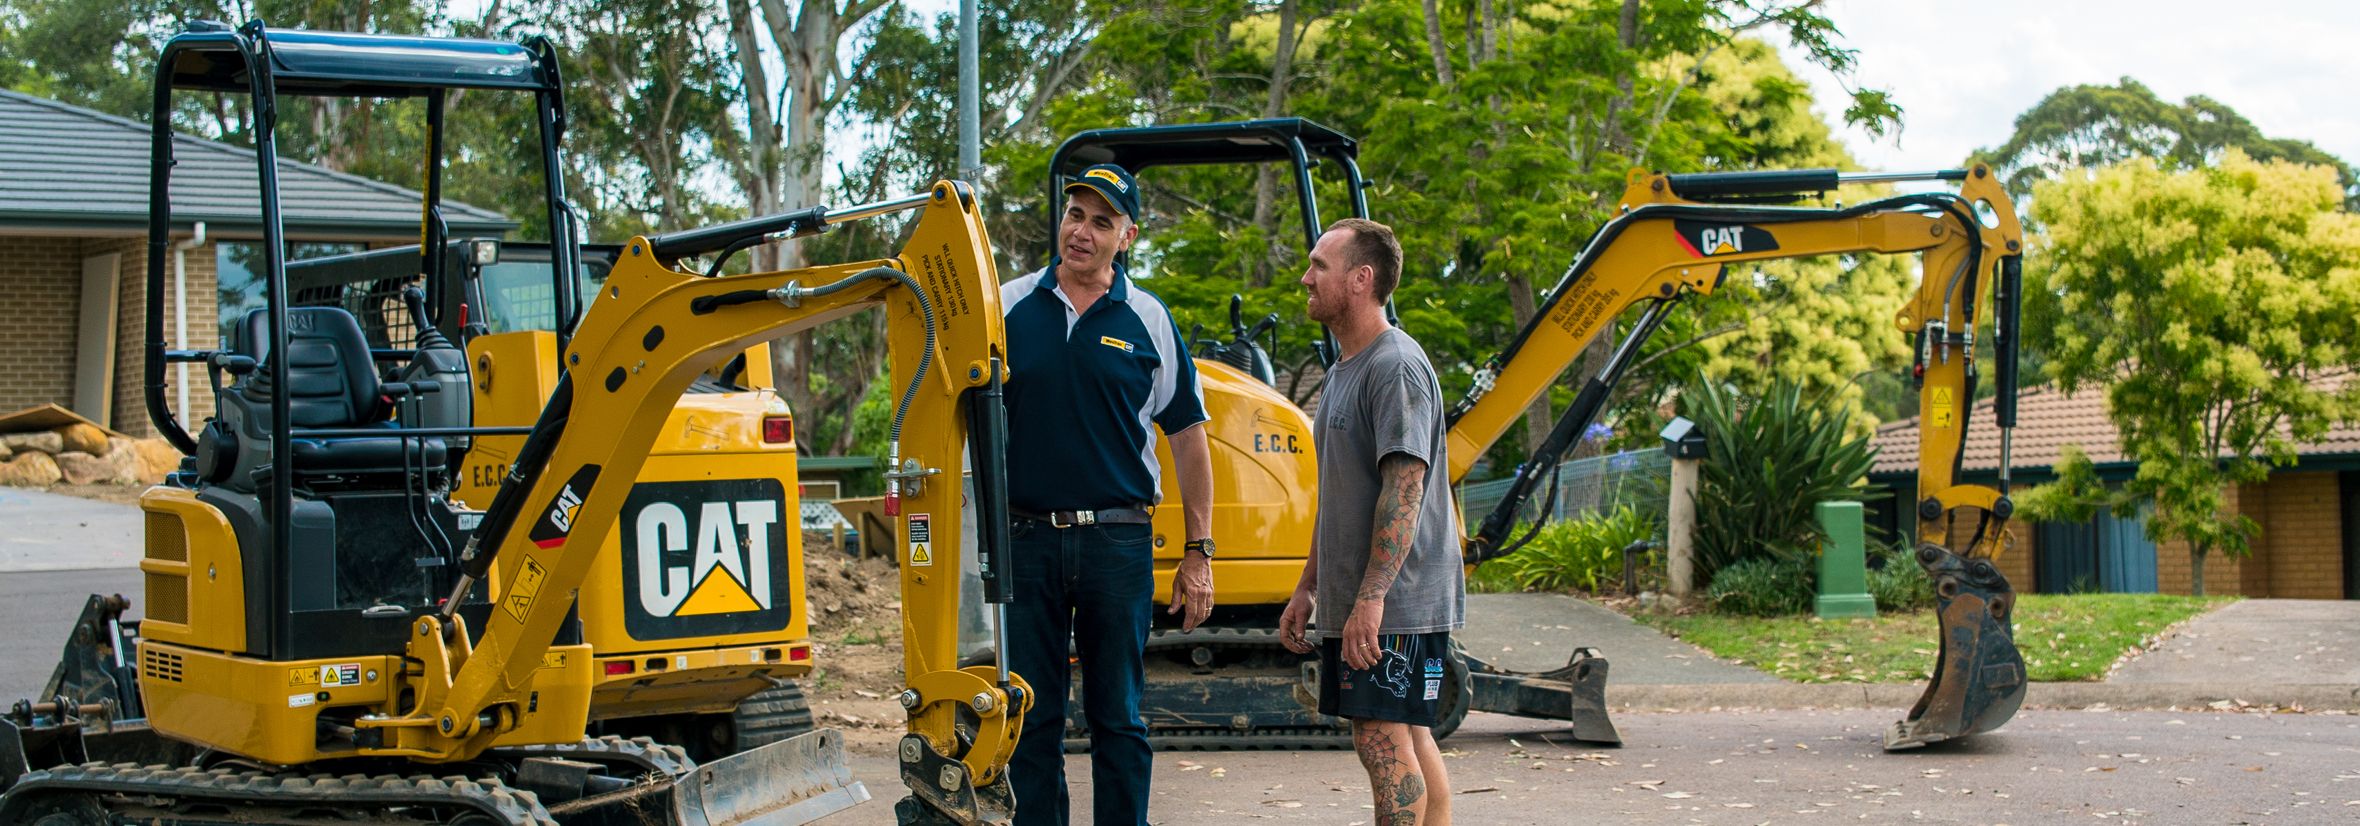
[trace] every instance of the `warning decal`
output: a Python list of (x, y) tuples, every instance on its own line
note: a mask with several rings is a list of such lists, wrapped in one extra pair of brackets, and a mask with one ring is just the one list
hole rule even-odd
[(1937, 387), (1932, 392), (1929, 414), (1929, 422), (1931, 427), (1952, 427), (1956, 425), (1952, 392), (1949, 388)]
[(361, 682), (361, 666), (357, 663), (323, 665), (318, 668), (320, 687), (330, 687), (356, 685)]
[(503, 604), (508, 613), (518, 621), (523, 622), (547, 575), (546, 569), (531, 556), (526, 555), (519, 569), (515, 584), (503, 600)]
[(912, 514), (909, 518), (907, 532), (909, 544), (909, 565), (913, 567), (930, 567), (933, 563), (931, 552), (930, 519), (929, 514)]

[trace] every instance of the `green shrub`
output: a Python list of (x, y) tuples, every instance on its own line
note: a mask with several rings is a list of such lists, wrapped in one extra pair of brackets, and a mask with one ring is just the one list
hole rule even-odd
[(1619, 587), (1623, 569), (1623, 548), (1637, 541), (1658, 536), (1660, 527), (1652, 515), (1625, 504), (1587, 519), (1557, 522), (1544, 528), (1526, 546), (1509, 555), (1493, 560), (1477, 570), (1476, 590), (1579, 591), (1594, 592)]
[(1704, 431), (1707, 447), (1696, 495), (1696, 574), (1700, 581), (1718, 582), (1717, 572), (1744, 560), (1769, 558), (1799, 563), (1814, 557), (1824, 536), (1813, 509), (1820, 501), (1859, 500), (1868, 490), (1864, 479), (1875, 455), (1867, 437), (1847, 437), (1851, 415), (1817, 397), (1807, 397), (1800, 384), (1781, 377), (1760, 399), (1743, 400), (1710, 383), (1683, 396), (1684, 406)]
[(1815, 595), (1815, 581), (1810, 560), (1758, 557), (1739, 561), (1722, 568), (1711, 580), (1708, 596), (1714, 609), (1719, 612), (1760, 616), (1781, 616), (1805, 612), (1811, 609)]
[(1884, 559), (1883, 568), (1870, 568), (1867, 574), (1867, 588), (1880, 612), (1909, 612), (1933, 606), (1935, 597), (1931, 581), (1906, 548), (1886, 545), (1871, 552)]

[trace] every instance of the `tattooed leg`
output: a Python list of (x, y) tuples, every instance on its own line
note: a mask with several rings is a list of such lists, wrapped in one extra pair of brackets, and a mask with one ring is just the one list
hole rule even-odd
[(1450, 808), (1451, 790), (1441, 751), (1429, 728), (1418, 726), (1407, 726), (1415, 744), (1414, 751), (1427, 794), (1424, 811), (1423, 826), (1448, 826), (1452, 823)]
[(1409, 725), (1401, 723), (1369, 720), (1353, 720), (1355, 749), (1370, 778), (1375, 808), (1375, 826), (1419, 826), (1427, 806), (1427, 787)]

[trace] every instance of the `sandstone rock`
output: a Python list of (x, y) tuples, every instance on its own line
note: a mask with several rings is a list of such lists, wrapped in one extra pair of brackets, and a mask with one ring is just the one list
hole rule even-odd
[(151, 479), (147, 478), (141, 453), (131, 440), (112, 440), (110, 452), (103, 457), (112, 470), (108, 482), (120, 485), (135, 485), (152, 484), (161, 481), (161, 476)]
[(42, 487), (57, 483), (62, 478), (59, 466), (51, 456), (45, 453), (27, 451), (16, 455), (14, 459), (0, 465), (0, 485), (23, 487)]
[(105, 432), (94, 426), (83, 423), (75, 423), (55, 428), (52, 432), (60, 437), (64, 452), (81, 452), (96, 457), (103, 457), (109, 452), (108, 439)]
[(163, 478), (179, 468), (184, 456), (162, 436), (145, 439), (136, 440), (131, 443), (137, 451), (142, 462), (141, 479), (148, 484), (160, 483)]
[(77, 451), (69, 451), (54, 455), (54, 460), (65, 483), (75, 485), (86, 485), (107, 482), (113, 475), (114, 469), (104, 458)]
[(35, 432), (33, 433), (22, 433), (0, 434), (0, 444), (4, 444), (18, 452), (37, 452), (49, 454), (64, 452), (63, 439), (55, 432)]
[(10, 458), (15, 451), (5, 443), (0, 443), (0, 461), (4, 461)]

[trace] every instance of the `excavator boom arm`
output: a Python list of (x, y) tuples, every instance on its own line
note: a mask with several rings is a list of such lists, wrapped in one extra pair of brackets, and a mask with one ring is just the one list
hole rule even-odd
[[(1618, 216), (1598, 232), (1509, 347), (1481, 368), (1473, 392), (1450, 413), (1450, 475), (1455, 482), (1611, 323), (1634, 304), (1654, 303), (1599, 374), (1587, 379), (1571, 407), (1523, 473), (1529, 477), (1474, 535), (1469, 560), (1480, 563), (1505, 547), (1507, 527), (1538, 479), (1579, 433), (1601, 413), (1614, 384), (1672, 303), (1716, 290), (1732, 264), (1836, 254), (1925, 254), (1926, 277), (1895, 323), (1919, 338), (1925, 410), (1972, 398), (1972, 329), (1989, 304), (1978, 299), (2014, 268), (2022, 234), (2004, 193), (1986, 170), (1935, 174), (1966, 181), (1960, 194), (1904, 195), (1833, 210), (1688, 201), (1678, 184), (1687, 178), (1708, 195), (1762, 196), (1789, 187), (1832, 187), (1840, 178), (1832, 170), (1683, 176), (1633, 172)], [(1957, 447), (1964, 442), (1964, 415), (1921, 420), (1921, 490), (1950, 504), (1995, 504), (1999, 498), (1955, 485)], [(2001, 396), (2012, 401), (2014, 375), (2003, 360)], [(2002, 318), (2002, 341), (2012, 341), (2013, 318)], [(1976, 215), (1996, 216), (1990, 227)]]
[[(956, 644), (962, 554), (979, 551), (962, 545), (960, 472), (970, 440), (977, 455), (978, 518), (1004, 524), (1005, 496), (995, 474), (1006, 436), (996, 393), (1006, 362), (996, 269), (973, 192), (962, 183), (942, 182), (902, 206), (922, 209), (900, 256), (786, 272), (703, 278), (669, 266), (673, 257), (717, 251), (698, 238), (633, 239), (572, 338), (557, 390), (496, 499), (461, 564), (468, 581), (505, 571), (488, 625), (471, 649), (454, 615), (421, 619), (409, 655), (427, 667), (411, 676), (418, 702), (403, 715), (362, 723), (382, 731), (383, 752), (442, 762), (471, 759), (543, 703), (534, 678), (621, 507), (671, 404), (693, 379), (748, 347), (875, 307), (885, 311), (897, 398), (894, 483), (909, 557), (902, 566), (905, 665), (911, 688), (902, 695), (918, 755), (905, 742), (904, 759), (933, 769), (921, 794), (936, 808), (975, 814), (974, 797), (992, 798), (1030, 700), (1021, 680), (1003, 671), (958, 668)], [(996, 579), (999, 531), (982, 530), (981, 562), (988, 581)], [(805, 215), (794, 231), (817, 232), (823, 222)], [(962, 784), (944, 782), (946, 765), (956, 765)], [(855, 208), (858, 217), (890, 210)]]
[[(2012, 641), (2013, 591), (1992, 563), (2006, 544), (2009, 433), (2014, 424), (2022, 231), (2009, 200), (1987, 166), (1931, 174), (1847, 176), (1828, 170), (1667, 175), (1633, 171), (1617, 215), (1593, 238), (1510, 346), (1480, 369), (1470, 395), (1449, 415), (1450, 476), (1455, 483), (1585, 348), (1633, 304), (1650, 304), (1598, 373), (1586, 378), (1575, 399), (1466, 543), (1466, 561), (1474, 565), (1515, 551), (1539, 526), (1511, 538), (1524, 505), (1602, 408), (1643, 344), (1679, 300), (1715, 291), (1732, 265), (1824, 254), (1923, 254), (1921, 285), (1895, 319), (1915, 344), (1911, 373), (1919, 389), (1916, 561), (1934, 584), (1941, 639), (1934, 676), (1916, 705), (1887, 735), (1890, 750), (1992, 730), (2010, 719), (2026, 691), (2022, 659)], [(1959, 464), (1978, 378), (1974, 335), (1985, 313), (1992, 315), (1998, 366), (1994, 419), (2001, 433), (2001, 467), (1996, 487), (1959, 482)], [(1903, 195), (1832, 209), (1758, 205), (1760, 201), (1834, 189), (1843, 181), (1893, 181), (1914, 179), (1959, 181), (1959, 192)], [(1574, 683), (1574, 720), (1604, 720), (1603, 674)], [(1963, 554), (1948, 547), (1951, 523), (1963, 513), (1976, 519)], [(1516, 683), (1524, 676), (1470, 664), (1484, 678)]]

